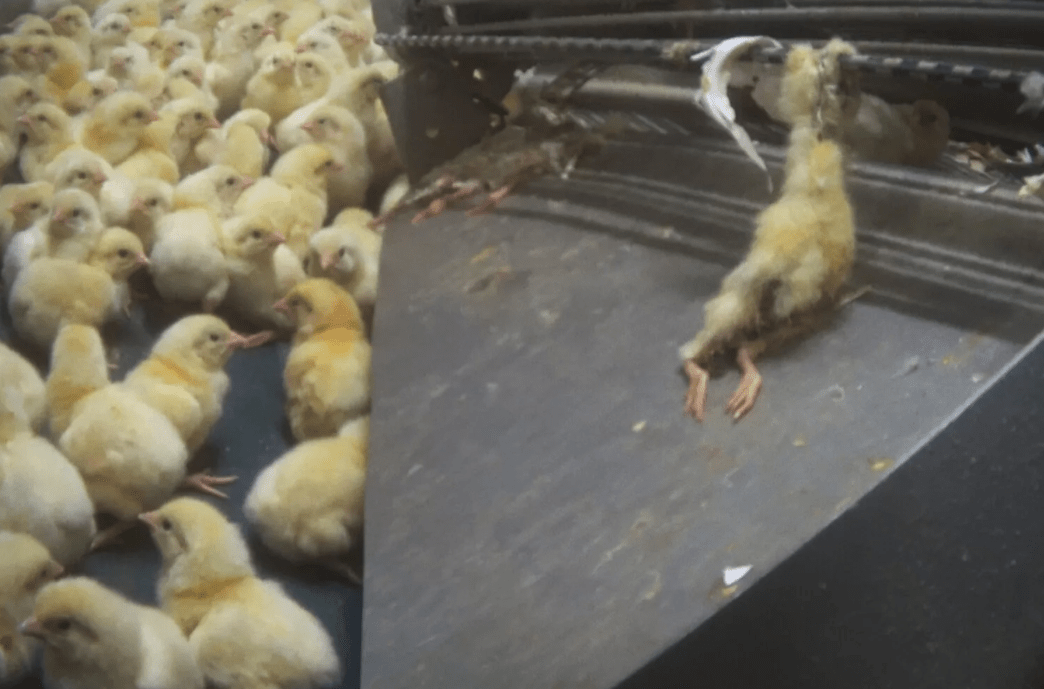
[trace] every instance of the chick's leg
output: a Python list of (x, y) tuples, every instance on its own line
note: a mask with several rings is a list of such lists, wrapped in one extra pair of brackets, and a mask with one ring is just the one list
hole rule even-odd
[(690, 359), (684, 363), (684, 370), (689, 378), (690, 382), (685, 404), (685, 412), (702, 423), (706, 404), (709, 373), (703, 368)]
[(214, 488), (214, 486), (225, 485), (229, 484), (237, 480), (238, 476), (222, 477), (213, 476), (206, 472), (201, 472), (186, 477), (184, 483), (185, 487), (192, 488), (207, 494), (224, 499), (229, 498), (226, 494)]
[(739, 420), (752, 409), (762, 386), (762, 377), (754, 365), (751, 348), (746, 344), (739, 348), (736, 361), (742, 372), (742, 376), (739, 386), (726, 405), (726, 412), (732, 414), (734, 420)]
[(501, 203), (511, 192), (515, 186), (514, 182), (504, 185), (489, 194), (483, 203), (471, 209), (466, 213), (469, 217), (481, 214), (491, 210)]
[(475, 181), (462, 184), (452, 193), (432, 201), (429, 206), (414, 216), (411, 222), (415, 224), (438, 215), (445, 211), (449, 204), (454, 201), (463, 199), (473, 195), (480, 190), (481, 184)]
[(89, 551), (93, 551), (105, 547), (118, 541), (119, 537), (135, 525), (136, 521), (119, 521), (97, 533), (91, 543)]

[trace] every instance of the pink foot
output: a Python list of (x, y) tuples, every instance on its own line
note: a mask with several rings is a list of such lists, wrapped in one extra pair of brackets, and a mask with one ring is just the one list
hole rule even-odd
[(226, 494), (213, 487), (214, 486), (230, 484), (237, 480), (238, 476), (222, 477), (211, 476), (208, 472), (201, 472), (186, 477), (184, 484), (187, 487), (195, 489), (207, 494), (224, 499), (229, 498)]

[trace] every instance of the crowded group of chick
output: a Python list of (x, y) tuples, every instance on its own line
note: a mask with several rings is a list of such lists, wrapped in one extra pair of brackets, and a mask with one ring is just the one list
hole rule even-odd
[[(219, 487), (236, 479), (187, 469), (219, 419), (230, 382), (224, 368), (235, 349), (291, 339), (284, 375), (287, 418), (297, 445), (259, 473), (243, 509), (267, 550), (295, 563), (314, 563), (358, 582), (348, 557), (361, 538), (370, 392), (368, 320), (373, 315), (381, 237), (370, 228), (371, 214), (403, 191), (402, 169), (377, 90), (398, 68), (372, 40), (375, 30), (368, 0), (76, 0), (34, 0), (33, 13), (18, 17), (0, 42), (0, 165), (13, 182), (0, 187), (0, 246), (3, 250), (3, 294), (18, 341), (0, 345), (0, 686), (39, 671), (46, 687), (117, 689), (246, 689), (335, 686), (343, 671), (326, 628), (276, 583), (258, 578), (242, 531), (209, 502), (175, 493), (186, 488), (225, 498)], [(162, 558), (157, 610), (88, 578), (68, 575), (87, 555), (144, 521)], [(102, 336), (108, 323), (126, 317), (136, 298), (177, 304), (184, 315), (162, 332), (146, 358), (118, 382), (111, 375), (113, 352)], [(215, 311), (247, 324), (249, 335), (234, 331)], [(30, 362), (34, 350), (50, 363), (45, 376)]]

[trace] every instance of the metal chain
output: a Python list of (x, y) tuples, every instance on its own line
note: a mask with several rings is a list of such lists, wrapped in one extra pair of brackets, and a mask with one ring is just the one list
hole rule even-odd
[[(713, 46), (712, 42), (659, 39), (638, 39), (481, 35), (392, 35), (380, 33), (374, 37), (377, 44), (392, 48), (417, 48), (455, 51), (462, 53), (537, 53), (566, 55), (575, 54), (612, 56), (633, 61), (678, 64), (679, 55), (696, 53)], [(841, 57), (842, 64), (862, 72), (916, 78), (928, 81), (941, 81), (1017, 92), (1027, 72), (970, 65), (955, 64), (929, 60), (859, 54)], [(756, 62), (782, 63), (785, 57), (785, 49), (755, 48), (749, 53)]]

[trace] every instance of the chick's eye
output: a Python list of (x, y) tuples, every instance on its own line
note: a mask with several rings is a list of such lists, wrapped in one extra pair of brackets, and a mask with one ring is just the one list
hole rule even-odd
[(317, 123), (320, 125), (325, 125), (327, 121), (325, 118), (321, 118), (317, 120)]
[(158, 200), (156, 199), (150, 199), (147, 203), (148, 206), (153, 207), (157, 206), (158, 204)]
[(341, 247), (338, 252), (338, 257), (342, 257), (346, 254), (346, 249), (343, 247)]
[(260, 239), (262, 235), (262, 232), (258, 230), (253, 230), (251, 233), (251, 237), (255, 238), (256, 239)]
[(71, 627), (71, 621), (67, 619), (62, 619), (57, 621), (54, 625), (55, 629), (60, 632), (64, 632), (68, 631)]
[(85, 173), (81, 171), (76, 174), (76, 177), (79, 179), (84, 179), (86, 178), (86, 174)]
[(34, 210), (38, 209), (40, 204), (38, 203), (33, 203), (29, 204), (29, 210)]
[(195, 120), (199, 121), (203, 120), (203, 115), (200, 113), (195, 113), (196, 114), (194, 116)]
[(82, 212), (78, 209), (72, 211), (71, 216), (75, 218), (76, 218), (80, 217), (81, 213)]
[(226, 179), (225, 184), (228, 186), (232, 186), (236, 183), (236, 179), (232, 177)]
[(96, 97), (100, 97), (102, 95), (102, 91), (100, 89), (96, 88), (92, 90), (92, 95)]
[(120, 249), (117, 253), (120, 258), (127, 258), (130, 254), (130, 252), (126, 249)]
[(134, 117), (142, 119), (146, 116), (145, 115), (144, 111), (140, 110), (139, 110), (134, 113)]
[(213, 342), (216, 342), (220, 341), (220, 337), (218, 334), (214, 333), (212, 334), (211, 334), (209, 339)]
[(160, 526), (163, 530), (168, 531), (172, 530), (173, 526), (172, 522), (168, 519), (164, 518), (161, 522)]

